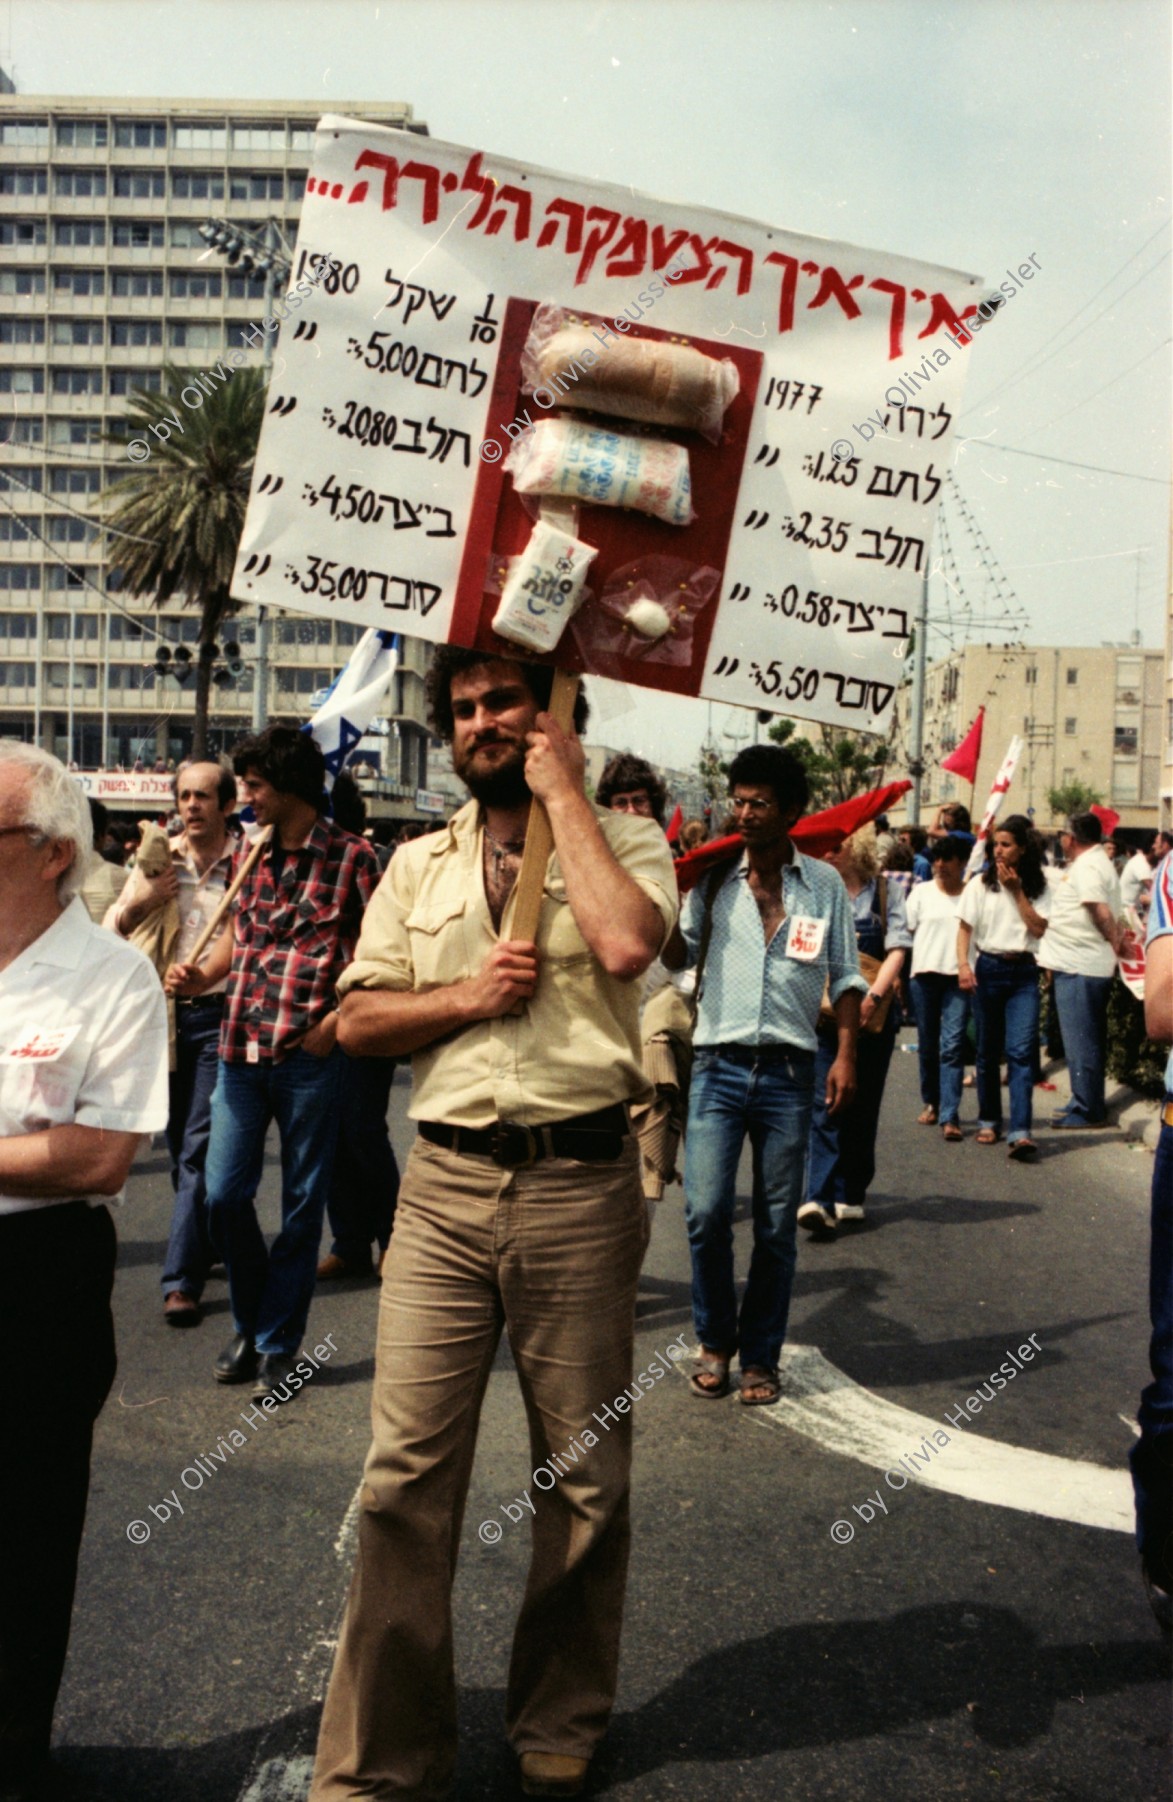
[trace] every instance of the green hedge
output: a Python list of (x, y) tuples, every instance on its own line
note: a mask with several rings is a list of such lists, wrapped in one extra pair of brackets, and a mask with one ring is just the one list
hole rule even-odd
[(1168, 1049), (1148, 1039), (1144, 1032), (1143, 1004), (1134, 997), (1118, 978), (1113, 984), (1109, 997), (1107, 1067), (1109, 1075), (1148, 1097), (1159, 1098), (1164, 1095), (1164, 1074)]

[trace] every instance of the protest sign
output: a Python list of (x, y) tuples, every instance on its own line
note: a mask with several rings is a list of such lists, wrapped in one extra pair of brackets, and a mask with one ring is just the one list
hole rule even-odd
[[(517, 654), (491, 627), (506, 583), (538, 517), (552, 519), (549, 485), (523, 497), (521, 472), (505, 466), (522, 445), (576, 497), (567, 530), (594, 550), (581, 606), (547, 658), (565, 669), (871, 731), (884, 729), (902, 671), (966, 365), (970, 321), (987, 291), (974, 277), (559, 175), (493, 155), (330, 116), (319, 127), (280, 338), (233, 592), (236, 598)], [(655, 423), (655, 411), (610, 417), (618, 360), (642, 356), (674, 370), (686, 348), (722, 392), (702, 431)], [(571, 332), (576, 356), (534, 379), (535, 314)]]

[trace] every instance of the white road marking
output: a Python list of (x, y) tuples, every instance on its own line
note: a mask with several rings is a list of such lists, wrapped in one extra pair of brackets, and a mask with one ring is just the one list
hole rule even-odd
[[(979, 1434), (978, 1416), (971, 1427), (956, 1426), (942, 1416), (928, 1417), (896, 1405), (858, 1385), (813, 1347), (794, 1345), (782, 1349), (783, 1394), (778, 1404), (748, 1410), (759, 1425), (774, 1429), (787, 1428), (816, 1441), (824, 1450), (854, 1459), (879, 1470), (897, 1469), (925, 1487), (988, 1504), (1129, 1534), (1134, 1531), (1134, 1505), (1129, 1472), (1010, 1445)], [(950, 1444), (939, 1448), (926, 1466), (916, 1466), (915, 1479), (898, 1459), (914, 1451), (923, 1456), (921, 1441), (939, 1430), (948, 1434)], [(984, 1404), (983, 1415), (996, 1413), (996, 1401)], [(960, 1391), (949, 1413), (965, 1399)]]

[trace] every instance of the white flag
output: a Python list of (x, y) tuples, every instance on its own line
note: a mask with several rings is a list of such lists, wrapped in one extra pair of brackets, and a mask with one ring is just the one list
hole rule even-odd
[(400, 635), (370, 627), (358, 641), (345, 667), (332, 684), (307, 727), (325, 755), (328, 789), (359, 743), (387, 693), (399, 662)]
[(1016, 734), (1011, 740), (1007, 753), (994, 781), (981, 823), (977, 829), (976, 839), (965, 872), (966, 879), (980, 870), (985, 859), (987, 847), (986, 843), (1002, 801), (1011, 784), (1023, 747), (1023, 739)]

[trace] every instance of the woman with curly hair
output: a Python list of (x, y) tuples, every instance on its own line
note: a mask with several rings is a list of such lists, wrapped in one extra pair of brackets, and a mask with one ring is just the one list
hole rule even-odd
[(1033, 1089), (1038, 1051), (1039, 991), (1036, 951), (1047, 926), (1049, 892), (1043, 867), (1041, 841), (1025, 815), (1012, 815), (995, 829), (991, 857), (983, 873), (969, 879), (961, 900), (958, 929), (958, 975), (960, 988), (972, 996), (976, 1031), (979, 1126), (976, 1143), (995, 1144), (1002, 1136), (1001, 1063), (1004, 1056), (1008, 1065), (1010, 1112), (1008, 1149), (1011, 1159), (1032, 1159), (1038, 1150), (1031, 1137)]

